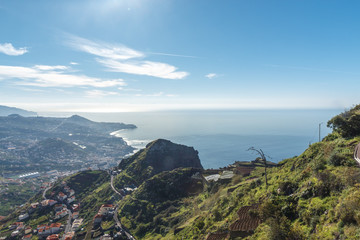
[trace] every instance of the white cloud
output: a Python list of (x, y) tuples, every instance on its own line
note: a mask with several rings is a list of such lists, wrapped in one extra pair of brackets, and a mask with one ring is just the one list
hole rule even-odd
[(28, 52), (27, 48), (24, 47), (16, 49), (11, 43), (3, 43), (5, 44), (0, 44), (0, 52), (3, 53), (7, 55), (13, 56), (17, 56), (22, 55)]
[(70, 62), (71, 65), (79, 65), (79, 63), (75, 62)]
[(214, 78), (218, 76), (216, 73), (210, 73), (204, 76), (208, 78), (210, 79)]
[(108, 87), (113, 87), (126, 86), (126, 83), (121, 79), (110, 79), (104, 80), (102, 79), (89, 77), (85, 75), (76, 75), (68, 74), (54, 70), (59, 68), (59, 66), (52, 66), (40, 67), (36, 66), (32, 67), (8, 66), (0, 65), (0, 79), (19, 79), (22, 81), (16, 83), (19, 85), (34, 86), (43, 87), (77, 87), (84, 86), (101, 87), (99, 88)]
[(87, 91), (86, 94), (88, 97), (101, 97), (114, 95), (118, 95), (118, 93), (116, 92), (107, 91), (97, 90), (90, 90), (92, 91)]
[(69, 68), (66, 66), (58, 65), (54, 66), (44, 65), (35, 65), (34, 67), (35, 69), (48, 71), (55, 70), (66, 70)]
[(106, 43), (99, 42), (99, 43), (75, 36), (71, 35), (68, 39), (67, 44), (76, 49), (80, 51), (87, 52), (87, 53), (101, 57), (118, 60), (127, 60), (127, 59), (143, 57), (144, 54), (135, 50), (134, 50), (122, 45), (114, 45)]
[(167, 79), (181, 79), (187, 76), (188, 74), (187, 72), (183, 72), (177, 71), (176, 72), (177, 68), (168, 64), (164, 63), (147, 61), (143, 61), (121, 62), (109, 59), (97, 59), (97, 61), (107, 67), (109, 71), (118, 72), (122, 72), (131, 74), (144, 75), (162, 78)]
[(158, 93), (148, 94), (137, 94), (134, 96), (139, 97), (175, 97), (178, 95), (170, 94), (166, 94), (163, 92), (156, 92)]
[(142, 58), (146, 57), (144, 53), (127, 47), (123, 45), (112, 45), (107, 43), (90, 41), (90, 40), (71, 35), (69, 34), (67, 44), (76, 49), (99, 57), (96, 60), (110, 71), (117, 72), (140, 75), (144, 75), (167, 79), (181, 79), (190, 74), (182, 71), (177, 71), (177, 68), (169, 64), (165, 63), (142, 60)]

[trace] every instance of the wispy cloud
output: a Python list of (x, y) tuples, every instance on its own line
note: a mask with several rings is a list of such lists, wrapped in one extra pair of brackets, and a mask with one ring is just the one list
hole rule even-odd
[(48, 71), (55, 70), (67, 70), (68, 68), (67, 66), (59, 65), (52, 66), (46, 65), (35, 65), (34, 68), (40, 70)]
[(139, 61), (123, 62), (117, 61), (110, 59), (97, 59), (97, 61), (107, 67), (109, 71), (127, 73), (131, 74), (144, 75), (162, 78), (167, 79), (181, 79), (187, 76), (189, 74), (186, 72), (177, 71), (176, 72), (177, 68), (168, 64), (164, 63), (148, 61)]
[(79, 63), (75, 62), (70, 62), (71, 65), (79, 65)]
[(28, 52), (28, 51), (26, 47), (22, 47), (17, 49), (10, 43), (3, 43), (5, 44), (0, 44), (0, 52), (5, 54), (8, 55), (13, 56), (17, 56), (22, 55)]
[(178, 95), (170, 94), (166, 94), (163, 92), (156, 92), (158, 93), (148, 94), (137, 94), (134, 96), (139, 97), (175, 97)]
[(87, 53), (101, 57), (117, 60), (125, 60), (129, 59), (134, 58), (144, 57), (144, 54), (138, 51), (134, 50), (122, 45), (113, 45), (108, 43), (91, 41), (87, 39), (78, 37), (76, 36), (70, 35), (68, 38), (67, 44), (76, 49), (80, 51), (87, 52)]
[(208, 78), (210, 79), (214, 78), (218, 76), (216, 73), (210, 73), (204, 76)]
[(143, 75), (167, 79), (181, 79), (190, 74), (183, 71), (177, 71), (176, 67), (166, 63), (143, 60), (146, 56), (144, 53), (127, 47), (123, 45), (117, 45), (101, 42), (97, 42), (71, 35), (67, 35), (68, 39), (66, 43), (75, 49), (97, 56), (96, 61), (106, 67), (108, 71), (126, 73), (130, 74)]
[(126, 83), (121, 79), (105, 79), (95, 78), (89, 77), (85, 75), (75, 75), (62, 72), (64, 71), (55, 71), (60, 69), (64, 70), (63, 66), (49, 66), (39, 65), (32, 67), (8, 66), (0, 65), (0, 80), (9, 79), (17, 79), (21, 80), (15, 84), (21, 85), (43, 87), (76, 87), (87, 86), (103, 88), (106, 87), (113, 87), (126, 86)]
[(148, 52), (149, 54), (156, 55), (169, 56), (176, 57), (191, 58), (198, 58), (200, 57), (188, 55), (174, 54), (169, 53), (153, 52)]
[(119, 95), (117, 94), (119, 93), (110, 91), (94, 90), (89, 90), (91, 91), (87, 91), (86, 94), (89, 97), (102, 97), (114, 95)]

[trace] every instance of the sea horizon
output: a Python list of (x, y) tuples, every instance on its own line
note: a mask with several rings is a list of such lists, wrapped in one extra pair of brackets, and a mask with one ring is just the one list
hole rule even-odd
[(137, 129), (122, 130), (113, 134), (124, 139), (128, 144), (138, 150), (145, 147), (147, 143), (160, 138), (167, 139), (176, 143), (190, 146), (199, 152), (199, 156), (204, 168), (216, 168), (223, 167), (236, 161), (253, 161), (257, 156), (246, 150), (250, 147), (261, 148), (269, 157), (270, 161), (279, 162), (284, 159), (299, 155), (311, 144), (319, 140), (319, 123), (321, 139), (332, 131), (326, 127), (326, 122), (344, 110), (337, 109), (315, 109), (260, 110), (254, 109), (252, 110), (205, 110), (197, 111), (191, 110), (187, 111), (183, 110), (143, 112), (111, 113), (78, 113), (74, 112), (60, 113), (40, 113), (41, 116), (66, 117), (76, 114), (87, 118), (93, 121), (106, 122), (120, 122), (137, 125)]

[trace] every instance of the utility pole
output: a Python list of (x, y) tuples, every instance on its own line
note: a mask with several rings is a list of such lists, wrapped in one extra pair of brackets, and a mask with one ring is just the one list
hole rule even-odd
[(319, 143), (321, 140), (321, 124), (323, 124), (323, 122), (322, 122), (320, 123), (319, 124)]

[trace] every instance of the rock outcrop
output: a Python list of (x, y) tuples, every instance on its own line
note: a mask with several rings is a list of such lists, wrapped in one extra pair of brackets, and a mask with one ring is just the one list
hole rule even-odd
[(161, 172), (165, 171), (169, 171), (178, 168), (187, 168), (189, 167), (199, 169), (203, 169), (200, 160), (198, 156), (198, 152), (192, 147), (182, 145), (173, 143), (170, 141), (162, 139), (158, 139), (148, 144), (145, 149), (140, 150), (140, 151), (127, 159), (123, 159), (118, 167), (124, 170), (139, 183)]

